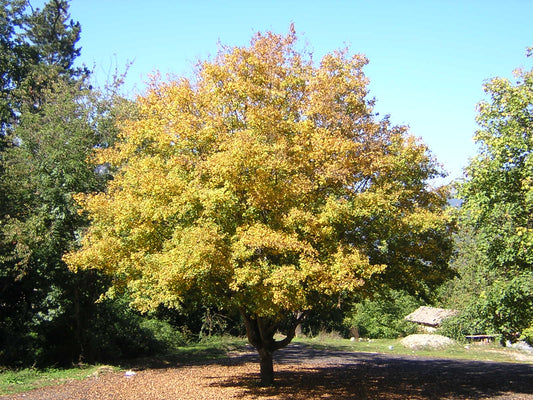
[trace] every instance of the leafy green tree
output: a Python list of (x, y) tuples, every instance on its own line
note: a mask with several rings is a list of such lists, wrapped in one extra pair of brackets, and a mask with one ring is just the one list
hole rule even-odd
[(75, 48), (80, 37), (81, 27), (79, 22), (75, 22), (70, 18), (68, 0), (51, 0), (45, 4), (42, 10), (38, 9), (31, 13), (27, 19), (26, 28), (22, 36), (32, 47), (36, 65), (56, 68), (60, 70), (70, 78), (75, 75), (85, 72), (84, 69), (74, 68), (74, 61), (80, 54), (80, 48)]
[(5, 137), (8, 132), (8, 128), (16, 124), (23, 101), (38, 107), (40, 92), (46, 85), (60, 77), (71, 79), (80, 77), (88, 72), (85, 68), (74, 68), (74, 60), (80, 55), (80, 49), (76, 47), (81, 28), (79, 24), (72, 21), (68, 12), (68, 0), (52, 0), (45, 4), (42, 10), (38, 9), (27, 12), (30, 7), (28, 0), (1, 0), (0, 19), (0, 94), (0, 133), (5, 145)]
[[(451, 260), (451, 265), (457, 275), (443, 284), (439, 291), (438, 298), (444, 307), (460, 310), (464, 310), (473, 302), (477, 301), (490, 285), (497, 279), (498, 275), (496, 270), (489, 267), (484, 254), (477, 244), (477, 238), (473, 228), (472, 228), (463, 217), (460, 221), (457, 232), (454, 236), (454, 254)], [(477, 311), (472, 314), (479, 316)], [(478, 332), (468, 332), (471, 333), (480, 333)]]
[[(0, 227), (3, 248), (11, 250), (3, 255), (1, 273), (3, 306), (10, 305), (11, 309), (4, 314), (12, 324), (24, 324), (11, 331), (20, 336), (37, 332), (49, 326), (75, 327), (68, 337), (79, 338), (81, 327), (81, 292), (84, 285), (93, 285), (89, 275), (77, 277), (68, 270), (61, 259), (63, 253), (71, 248), (81, 228), (87, 224), (85, 217), (79, 215), (71, 194), (103, 189), (106, 177), (95, 172), (95, 166), (86, 163), (86, 158), (90, 150), (102, 141), (93, 125), (94, 106), (90, 107), (93, 94), (77, 84), (57, 81), (45, 92), (41, 93), (41, 106), (38, 112), (32, 107), (30, 111), (24, 107), (13, 138), (16, 144), (4, 151), (2, 185), (6, 190), (9, 207)], [(64, 319), (72, 316), (77, 320), (72, 324), (63, 324)]]
[(69, 361), (86, 352), (89, 317), (103, 307), (93, 304), (107, 284), (107, 279), (93, 272), (76, 275), (69, 271), (62, 260), (62, 254), (72, 249), (88, 220), (80, 214), (72, 197), (73, 193), (103, 190), (108, 177), (106, 167), (87, 163), (87, 157), (94, 147), (104, 147), (111, 144), (115, 135), (114, 123), (122, 112), (129, 112), (130, 103), (119, 98), (115, 90), (93, 91), (84, 70), (72, 67), (79, 52), (75, 45), (79, 37), (80, 25), (69, 21), (67, 1), (51, 1), (42, 8), (25, 15), (27, 2), (11, 2), (7, 9), (13, 17), (6, 22), (6, 32), (11, 32), (14, 50), (24, 49), (24, 61), (29, 69), (14, 79), (14, 72), (7, 69), (4, 104), (10, 115), (4, 121), (3, 135), (7, 143), (0, 156), (0, 184), (1, 190), (0, 237), (0, 358), (3, 362), (20, 361), (36, 362), (47, 359), (52, 362)]
[[(2, 65), (1, 132), (3, 144), (0, 156), (0, 186), (2, 190), (0, 221), (0, 290), (2, 313), (2, 338), (5, 342), (1, 356), (5, 361), (7, 352), (18, 352), (21, 357), (23, 348), (30, 352), (34, 349), (46, 347), (35, 343), (46, 341), (37, 329), (65, 314), (65, 303), (57, 301), (61, 286), (65, 283), (65, 275), (58, 274), (57, 262), (62, 254), (52, 254), (64, 245), (68, 238), (62, 236), (61, 223), (50, 222), (55, 219), (66, 219), (61, 192), (61, 182), (68, 173), (63, 173), (63, 160), (53, 156), (67, 146), (60, 141), (52, 142), (52, 138), (67, 140), (65, 132), (75, 124), (71, 119), (69, 128), (60, 118), (61, 111), (65, 122), (76, 116), (64, 113), (73, 111), (61, 93), (74, 101), (73, 93), (81, 88), (78, 71), (71, 68), (73, 64), (61, 61), (77, 54), (74, 44), (79, 36), (79, 27), (62, 25), (68, 17), (68, 4), (63, 1), (48, 2), (42, 10), (32, 10), (27, 1), (3, 1), (1, 24)], [(67, 46), (64, 37), (70, 37), (72, 46)]]
[[(70, 253), (65, 259), (74, 270), (97, 268), (113, 276), (114, 290), (130, 292), (135, 306), (142, 310), (154, 309), (160, 304), (179, 307), (184, 297), (193, 294), (216, 307), (239, 309), (246, 326), (248, 338), (259, 354), (262, 384), (273, 383), (272, 352), (287, 345), (294, 337), (296, 327), (312, 309), (336, 306), (340, 299), (354, 293), (365, 294), (386, 286), (404, 286), (421, 294), (448, 274), (450, 220), (446, 210), (446, 191), (431, 189), (426, 182), (440, 173), (437, 165), (425, 146), (406, 134), (405, 128), (390, 126), (388, 120), (377, 120), (372, 111), (372, 101), (367, 99), (367, 81), (362, 71), (367, 59), (359, 55), (349, 57), (346, 50), (326, 55), (318, 66), (314, 66), (311, 57), (297, 51), (295, 32), (288, 35), (256, 34), (249, 47), (222, 50), (213, 62), (202, 62), (193, 82), (183, 78), (169, 83), (155, 83), (145, 96), (138, 99), (140, 118), (124, 125), (117, 145), (97, 152), (98, 163), (109, 163), (117, 170), (105, 193), (77, 196), (92, 222), (79, 251)], [(278, 340), (273, 337), (283, 327), (286, 337)]]
[[(481, 255), (492, 281), (483, 294), (486, 314), (495, 329), (509, 339), (515, 339), (518, 333), (533, 322), (533, 311), (521, 292), (532, 285), (533, 256), (533, 71), (516, 70), (514, 81), (502, 78), (494, 78), (484, 86), (490, 100), (479, 103), (477, 121), (480, 127), (474, 138), (480, 147), (479, 153), (467, 168), (467, 179), (461, 186), (461, 195), (463, 199), (462, 216), (465, 226), (472, 230), (473, 244)], [(512, 301), (513, 296), (525, 300), (518, 302)]]
[[(25, 77), (29, 69), (30, 47), (20, 36), (19, 32), (22, 30), (27, 17), (25, 10), (28, 3), (24, 0), (0, 0), (0, 159), (3, 158), (3, 152), (9, 145), (8, 130), (16, 121), (18, 106), (19, 102), (16, 98), (14, 92)], [(0, 218), (4, 215), (8, 205), (5, 188), (0, 187)], [(0, 247), (0, 256), (9, 250)], [(4, 173), (0, 165), (0, 176)]]
[(76, 81), (88, 75), (89, 71), (85, 67), (74, 67), (74, 62), (80, 53), (80, 48), (75, 47), (80, 37), (81, 28), (80, 24), (70, 19), (68, 0), (50, 0), (44, 6), (42, 10), (36, 9), (26, 17), (23, 31), (19, 36), (29, 47), (30, 67), (20, 84), (14, 92), (16, 96), (21, 102), (25, 102), (27, 107), (31, 106), (38, 109), (42, 100), (42, 96), (53, 83), (59, 80)]

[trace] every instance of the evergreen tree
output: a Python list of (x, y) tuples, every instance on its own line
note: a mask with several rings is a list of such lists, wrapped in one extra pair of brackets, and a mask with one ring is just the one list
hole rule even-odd
[(83, 353), (88, 339), (84, 337), (89, 316), (95, 309), (94, 303), (106, 282), (97, 273), (74, 274), (67, 269), (61, 258), (65, 252), (72, 249), (81, 229), (87, 225), (86, 217), (80, 215), (72, 197), (73, 193), (103, 190), (107, 178), (105, 170), (87, 162), (87, 156), (93, 148), (109, 145), (114, 135), (113, 121), (119, 108), (114, 108), (117, 98), (113, 93), (106, 95), (90, 88), (88, 75), (84, 69), (73, 67), (79, 51), (76, 45), (79, 38), (80, 25), (69, 20), (68, 3), (62, 0), (52, 0), (42, 8), (27, 14), (26, 2), (6, 2), (5, 46), (13, 49), (13, 54), (24, 54), (22, 58), (24, 70), (8, 69), (5, 75), (3, 104), (5, 113), (2, 135), (6, 143), (0, 157), (0, 186), (2, 190), (0, 224), (0, 363), (17, 361), (34, 363), (47, 359), (52, 362), (69, 362)]

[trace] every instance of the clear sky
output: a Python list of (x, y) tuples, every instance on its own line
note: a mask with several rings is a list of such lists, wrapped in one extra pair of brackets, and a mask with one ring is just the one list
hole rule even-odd
[[(81, 42), (82, 52), (81, 61), (95, 70), (98, 83), (104, 83), (116, 67), (121, 71), (129, 60), (133, 63), (127, 75), (126, 87), (131, 94), (142, 93), (150, 74), (157, 70), (163, 74), (190, 75), (196, 60), (216, 55), (219, 43), (232, 46), (247, 45), (255, 32), (268, 30), (286, 34), (292, 21), (297, 33), (313, 52), (315, 61), (326, 53), (348, 45), (352, 53), (364, 53), (370, 60), (365, 72), (370, 80), (370, 96), (377, 99), (376, 109), (381, 115), (390, 114), (393, 123), (409, 125), (413, 134), (422, 138), (453, 179), (461, 177), (463, 168), (477, 151), (472, 139), (475, 129), (476, 104), (484, 97), (482, 86), (487, 79), (497, 76), (512, 77), (512, 72), (516, 67), (532, 68), (533, 60), (525, 57), (526, 47), (533, 46), (533, 0), (356, 0), (352, 1), (278, 0), (262, 1), (180, 0), (71, 0), (71, 17), (82, 24)], [(37, 8), (42, 1), (32, 0)]]

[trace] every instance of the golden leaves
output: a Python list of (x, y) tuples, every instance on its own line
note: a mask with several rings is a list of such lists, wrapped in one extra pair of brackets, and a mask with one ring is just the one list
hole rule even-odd
[(224, 48), (214, 61), (201, 63), (194, 82), (183, 79), (166, 83), (154, 82), (147, 94), (137, 99), (140, 117), (124, 124), (121, 139), (113, 148), (97, 151), (98, 162), (111, 164), (118, 170), (106, 193), (80, 197), (80, 203), (94, 221), (78, 251), (65, 257), (72, 268), (100, 268), (115, 276), (116, 282), (130, 289), (139, 307), (146, 309), (159, 303), (176, 304), (184, 294), (196, 291), (208, 299), (224, 300), (267, 317), (284, 311), (308, 309), (321, 302), (320, 298), (355, 291), (395, 265), (387, 265), (373, 253), (374, 242), (411, 235), (442, 225), (441, 196), (425, 189), (423, 182), (434, 172), (432, 162), (424, 146), (404, 137), (404, 129), (390, 127), (387, 121), (376, 121), (372, 113), (372, 101), (366, 100), (368, 82), (362, 70), (367, 61), (363, 55), (349, 57), (346, 50), (326, 55), (319, 66), (314, 66), (310, 56), (297, 51), (294, 31), (285, 37), (271, 33), (256, 35), (248, 48)]

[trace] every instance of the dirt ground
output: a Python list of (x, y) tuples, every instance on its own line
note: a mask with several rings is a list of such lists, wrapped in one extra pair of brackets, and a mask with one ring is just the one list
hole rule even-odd
[(139, 367), (133, 368), (135, 375), (129, 377), (123, 372), (102, 371), (82, 381), (76, 381), (10, 396), (0, 397), (1, 399), (56, 400), (76, 399), (85, 400), (108, 400), (241, 399), (429, 399), (533, 399), (533, 364), (521, 364), (467, 361), (365, 353), (321, 351), (299, 344), (293, 344), (279, 352), (275, 358), (276, 382), (274, 387), (262, 388), (257, 385), (259, 368), (256, 355), (251, 351), (230, 353), (226, 359), (200, 364), (189, 364), (148, 368)]

